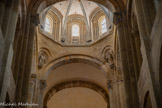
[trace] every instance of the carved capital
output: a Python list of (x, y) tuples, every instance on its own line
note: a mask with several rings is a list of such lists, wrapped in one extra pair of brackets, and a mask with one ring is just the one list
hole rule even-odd
[(35, 26), (39, 26), (38, 25), (40, 22), (39, 18), (39, 14), (32, 14), (31, 17), (31, 24), (32, 22)]
[(114, 68), (114, 56), (113, 51), (109, 50), (106, 50), (104, 56), (105, 62), (107, 62), (109, 64), (110, 68)]
[(108, 80), (107, 83), (108, 90), (109, 89), (113, 89), (113, 81), (112, 80)]
[(113, 24), (114, 23), (116, 25), (120, 22), (122, 21), (122, 13), (118, 12), (114, 12)]

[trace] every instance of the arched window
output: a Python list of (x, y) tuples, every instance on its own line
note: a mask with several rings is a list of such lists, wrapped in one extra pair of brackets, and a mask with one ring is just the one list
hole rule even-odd
[(72, 24), (72, 36), (75, 37), (79, 37), (79, 31), (80, 29), (78, 24), (74, 24), (73, 26)]
[(105, 16), (101, 16), (103, 17), (100, 17), (99, 22), (100, 34), (101, 35), (107, 32), (107, 27), (106, 20)]
[(46, 16), (45, 22), (45, 26), (44, 30), (49, 33), (52, 33), (52, 23), (53, 25), (52, 19), (48, 16)]

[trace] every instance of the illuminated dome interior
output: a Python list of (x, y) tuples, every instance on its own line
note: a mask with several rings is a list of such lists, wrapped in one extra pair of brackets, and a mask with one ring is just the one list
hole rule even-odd
[(84, 0), (67, 0), (65, 1), (59, 2), (45, 9), (40, 15), (41, 22), (40, 31), (42, 34), (53, 40), (59, 44), (67, 46), (81, 46), (90, 45), (105, 37), (110, 35), (113, 31), (113, 16), (112, 12), (103, 6), (99, 4), (90, 1)]

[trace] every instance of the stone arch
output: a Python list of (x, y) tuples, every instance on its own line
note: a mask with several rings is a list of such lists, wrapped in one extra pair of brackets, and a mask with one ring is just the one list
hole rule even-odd
[[(47, 102), (54, 94), (55, 93), (67, 88), (77, 87), (81, 87), (90, 89), (100, 94), (103, 98), (107, 104), (108, 105), (107, 108), (110, 108), (108, 91), (107, 90), (106, 91), (104, 87), (100, 86), (99, 85), (98, 83), (91, 81), (79, 79), (69, 79), (71, 80), (66, 80), (59, 82), (52, 86), (52, 88), (48, 89), (46, 90), (48, 90), (45, 95), (44, 102), (44, 108), (46, 108)], [(102, 71), (105, 77), (107, 78), (107, 76), (111, 78), (109, 75), (105, 75), (107, 74), (103, 67), (104, 63), (101, 61), (97, 59), (90, 56), (82, 55), (78, 55), (75, 54), (71, 55), (67, 55), (56, 59), (50, 62), (45, 68), (44, 72), (47, 72), (43, 74), (45, 75), (44, 79), (48, 78), (47, 77), (52, 71), (53, 70), (67, 64), (74, 63), (80, 63), (89, 64), (97, 68)]]
[(93, 90), (101, 95), (104, 99), (107, 104), (107, 108), (110, 108), (110, 105), (109, 96), (106, 90), (105, 90), (101, 87), (100, 86), (95, 84), (91, 82), (84, 81), (78, 80), (72, 80), (74, 81), (69, 81), (60, 83), (54, 86), (50, 89), (49, 90), (45, 96), (43, 103), (43, 107), (46, 108), (47, 108), (47, 103), (50, 98), (56, 93), (64, 89), (76, 87), (81, 87), (88, 88), (92, 90)]
[(110, 67), (110, 68), (114, 68), (115, 64), (115, 58), (114, 51), (111, 49), (113, 49), (112, 46), (108, 45), (109, 46), (105, 46), (102, 50), (101, 54), (103, 59), (104, 59), (104, 62), (108, 63)]
[(109, 50), (113, 51), (113, 47), (110, 45), (108, 45), (104, 47), (101, 52), (101, 55), (105, 55), (103, 54), (108, 50)]
[(149, 91), (147, 91), (145, 95), (144, 100), (143, 108), (154, 108), (152, 106), (151, 99)]
[(41, 47), (39, 51), (43, 51), (47, 53), (50, 58), (52, 55), (50, 51), (49, 50), (49, 49), (42, 47), (42, 49)]
[(46, 65), (44, 71), (45, 73), (42, 74), (42, 79), (46, 79), (46, 78), (50, 73), (51, 71), (61, 66), (72, 63), (82, 63), (89, 64), (95, 67), (101, 71), (106, 76), (104, 77), (108, 77), (108, 79), (111, 79), (111, 73), (109, 76), (107, 70), (106, 71), (106, 67), (103, 62), (93, 57), (85, 55), (81, 55), (73, 54), (71, 55), (69, 55), (63, 56), (52, 61)]
[[(100, 4), (104, 6), (113, 12), (118, 11), (116, 12), (123, 11), (125, 8), (124, 4), (122, 0), (118, 1), (110, 0), (109, 1), (103, 0), (90, 0), (88, 1), (92, 1)], [(44, 3), (44, 0), (32, 0), (29, 5), (29, 9), (32, 13), (36, 13), (39, 6), (43, 1)], [(47, 1), (47, 7), (58, 2), (64, 1), (62, 0), (56, 0), (58, 1), (53, 0), (49, 1), (51, 0)]]
[(48, 11), (48, 8), (46, 8), (46, 4), (47, 6), (46, 1), (42, 1), (44, 2), (41, 2), (37, 10), (37, 13), (40, 13), (44, 10)]

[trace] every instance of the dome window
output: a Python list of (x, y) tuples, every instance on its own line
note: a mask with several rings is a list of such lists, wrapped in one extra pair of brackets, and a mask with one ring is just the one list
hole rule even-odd
[(45, 26), (44, 30), (47, 32), (51, 34), (52, 32), (52, 20), (48, 15), (45, 20)]
[(74, 24), (73, 26), (72, 24), (72, 36), (75, 37), (79, 37), (79, 29), (80, 29), (78, 24)]
[(106, 20), (105, 16), (102, 16), (99, 20), (100, 33), (101, 35), (107, 32), (107, 27)]

